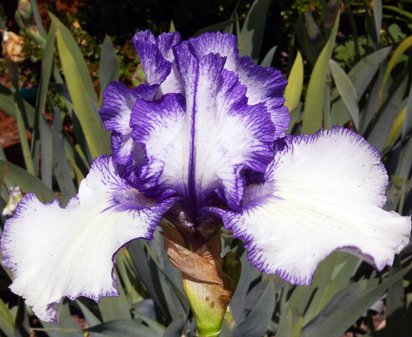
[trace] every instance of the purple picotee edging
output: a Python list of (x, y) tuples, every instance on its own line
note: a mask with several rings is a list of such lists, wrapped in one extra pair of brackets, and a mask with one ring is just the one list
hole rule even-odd
[[(7, 220), (2, 234), (0, 243), (3, 254), (3, 265), (12, 272), (13, 279), (18, 278), (18, 271), (19, 267), (13, 259), (12, 251), (13, 241), (12, 237), (14, 228), (14, 223), (21, 217), (23, 213), (32, 212), (31, 203), (38, 200), (34, 193), (29, 193), (20, 201), (16, 209), (14, 217)], [(138, 206), (129, 199), (127, 205), (119, 204), (120, 199), (113, 195), (113, 206), (103, 210), (103, 212), (108, 210), (122, 212), (129, 212), (133, 211), (138, 214), (141, 212), (148, 213), (151, 222), (148, 226), (146, 234), (135, 238), (152, 239), (154, 231), (162, 216), (176, 201), (176, 198), (171, 198), (159, 205), (152, 207), (136, 207)], [(109, 169), (112, 160), (110, 156), (99, 156), (92, 165), (91, 171), (96, 170), (104, 174), (103, 179), (111, 179), (110, 185), (116, 185), (118, 189), (113, 186), (108, 187), (114, 193), (123, 193), (126, 188), (130, 188), (126, 181), (114, 175), (114, 168)], [(100, 293), (94, 294), (90, 292), (82, 292), (74, 295), (66, 294), (66, 297), (72, 300), (80, 296), (84, 296), (98, 302), (101, 297), (106, 296), (119, 296), (117, 288), (118, 281), (112, 269), (113, 290), (101, 289)], [(56, 322), (57, 318), (56, 311), (60, 302), (55, 302), (49, 304), (46, 310), (48, 321)], [(55, 199), (51, 202), (43, 205), (54, 205), (61, 208), (59, 201)], [(77, 195), (70, 200), (69, 205), (76, 200), (80, 202)], [(116, 250), (111, 257), (114, 264), (117, 251)], [(103, 183), (107, 186), (108, 182)], [(137, 201), (136, 197), (132, 200)]]
[(263, 102), (266, 106), (276, 129), (273, 139), (276, 139), (285, 135), (288, 129), (290, 120), (290, 115), (288, 110), (284, 104), (285, 100), (283, 93), (287, 84), (287, 80), (280, 71), (274, 68), (267, 68), (256, 64), (247, 56), (243, 56), (238, 63), (238, 72), (241, 82), (244, 82), (248, 88), (248, 96), (252, 104), (259, 102)]
[(363, 252), (359, 247), (348, 245), (335, 248), (326, 254), (314, 264), (315, 266), (309, 277), (292, 274), (288, 270), (280, 268), (275, 269), (268, 267), (268, 262), (263, 258), (262, 249), (256, 244), (252, 234), (247, 234), (238, 228), (244, 228), (243, 221), (240, 213), (237, 214), (216, 208), (210, 208), (207, 210), (214, 214), (220, 215), (224, 223), (226, 228), (232, 231), (234, 237), (242, 241), (246, 250), (249, 263), (262, 272), (269, 274), (274, 274), (283, 279), (283, 280), (292, 284), (301, 285), (309, 285), (312, 283), (315, 271), (317, 266), (332, 253), (338, 251), (344, 251), (360, 257), (376, 267), (381, 272), (387, 265), (391, 265), (393, 262), (393, 257), (380, 263), (376, 263), (372, 256)]
[[(137, 99), (152, 100), (159, 85), (154, 85), (142, 84), (131, 90), (119, 82), (112, 82), (104, 92), (103, 106), (100, 111), (100, 115), (105, 125), (106, 129), (112, 131), (112, 146), (113, 158), (116, 163), (116, 167), (119, 174), (131, 184), (136, 185), (138, 180), (137, 176), (143, 159), (143, 155), (142, 151), (137, 144), (130, 144), (131, 138), (130, 118)], [(131, 151), (125, 151), (128, 145)]]
[[(186, 84), (186, 94), (191, 96), (191, 107), (186, 106), (186, 118), (190, 118), (191, 132), (190, 160), (188, 182), (182, 182), (182, 185), (188, 186), (188, 193), (184, 196), (189, 202), (192, 214), (196, 213), (199, 207), (198, 203), (205, 197), (199, 197), (199, 192), (196, 187), (196, 170), (195, 165), (196, 145), (194, 140), (196, 135), (196, 116), (199, 104), (206, 104), (198, 101), (197, 94), (198, 83), (207, 81), (211, 91), (209, 95), (211, 100), (216, 100), (219, 94), (227, 106), (227, 115), (240, 116), (244, 127), (248, 127), (258, 141), (260, 145), (250, 150), (249, 157), (242, 163), (234, 163), (233, 171), (237, 181), (230, 183), (234, 187), (232, 195), (227, 195), (229, 206), (235, 208), (239, 208), (245, 184), (242, 175), (243, 170), (248, 169), (263, 172), (273, 157), (272, 147), (274, 127), (263, 103), (252, 106), (247, 105), (246, 87), (240, 83), (236, 74), (224, 69), (225, 58), (212, 54), (204, 55), (199, 61), (191, 52), (189, 43), (184, 42), (174, 49), (177, 66)], [(153, 123), (152, 119), (157, 120), (159, 116), (158, 110), (162, 116), (169, 117), (169, 113), (174, 113), (180, 109), (170, 105), (171, 97), (179, 97), (182, 102), (179, 106), (184, 107), (184, 96), (171, 96), (167, 94), (161, 99), (153, 102), (137, 101), (138, 112), (133, 111), (131, 125), (133, 129), (132, 136), (135, 142), (140, 143), (144, 146), (149, 137)], [(166, 188), (158, 183), (162, 172), (161, 165), (152, 165), (153, 161), (161, 162), (162, 158), (154, 158), (145, 148), (147, 160), (142, 168), (140, 177), (143, 183), (140, 188), (146, 191), (157, 187)], [(151, 171), (150, 167), (155, 167), (157, 171)], [(198, 77), (200, 72), (202, 76), (202, 81)], [(183, 119), (184, 115), (179, 114)], [(209, 81), (208, 76), (212, 76)]]
[(246, 86), (249, 100), (249, 104), (264, 103), (267, 108), (269, 113), (276, 128), (273, 139), (284, 136), (288, 129), (290, 118), (288, 110), (284, 105), (285, 100), (283, 93), (287, 83), (286, 79), (279, 70), (273, 68), (263, 67), (255, 63), (247, 56), (240, 57), (239, 51), (237, 47), (237, 40), (235, 35), (217, 32), (213, 33), (205, 33), (198, 37), (187, 40), (188, 46), (192, 53), (199, 59), (209, 54), (216, 54), (226, 58), (225, 69), (235, 72), (240, 77), (240, 82)]
[[(312, 282), (313, 272), (311, 277), (301, 277), (291, 274), (286, 270), (279, 269), (273, 270), (267, 266), (262, 256), (262, 251), (254, 241), (253, 235), (245, 233), (245, 225), (241, 215), (246, 212), (251, 211), (256, 207), (264, 205), (265, 200), (265, 196), (263, 195), (256, 200), (250, 200), (247, 205), (243, 205), (242, 210), (238, 212), (228, 211), (216, 208), (210, 208), (209, 211), (221, 216), (226, 228), (232, 230), (234, 236), (242, 240), (248, 252), (248, 258), (251, 264), (257, 267), (260, 271), (268, 273), (273, 273), (289, 282), (302, 285), (307, 285)], [(268, 167), (265, 176), (259, 179), (259, 186), (276, 179), (276, 165), (282, 157), (282, 154), (293, 150), (294, 146), (302, 142), (309, 143), (315, 142), (320, 138), (327, 137), (330, 135), (338, 135), (348, 138), (353, 142), (367, 148), (372, 158), (376, 161), (376, 165), (383, 177), (386, 177), (386, 184), (382, 185), (379, 195), (380, 199), (377, 206), (382, 208), (386, 201), (385, 193), (388, 181), (388, 177), (385, 168), (380, 159), (380, 155), (376, 148), (371, 145), (361, 136), (350, 130), (340, 127), (334, 127), (330, 130), (320, 130), (316, 134), (299, 136), (289, 136), (279, 140), (274, 160)], [(359, 247), (348, 245), (337, 248), (329, 253), (337, 250), (342, 251), (347, 251), (357, 255), (360, 255), (370, 263), (376, 266), (377, 270), (382, 270), (385, 266), (391, 264), (392, 260), (381, 261), (381, 263), (377, 263), (372, 256), (364, 253)], [(317, 265), (322, 261), (320, 260)]]
[(162, 84), (170, 74), (172, 70), (172, 51), (173, 46), (178, 44), (181, 40), (179, 33), (166, 33), (159, 35), (156, 39), (150, 31), (146, 30), (146, 31), (136, 33), (132, 40), (136, 51), (139, 56), (146, 78), (147, 83), (152, 84)]

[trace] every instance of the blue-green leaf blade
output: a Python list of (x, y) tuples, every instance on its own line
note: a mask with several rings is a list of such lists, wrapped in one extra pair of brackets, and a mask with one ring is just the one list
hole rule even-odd
[(335, 42), (336, 35), (339, 24), (339, 15), (338, 15), (328, 40), (321, 52), (316, 62), (310, 78), (307, 90), (303, 115), (303, 133), (307, 134), (311, 134), (322, 128), (323, 124), (324, 98), (326, 85), (328, 85), (327, 78), (329, 67), (329, 60), (330, 60)]

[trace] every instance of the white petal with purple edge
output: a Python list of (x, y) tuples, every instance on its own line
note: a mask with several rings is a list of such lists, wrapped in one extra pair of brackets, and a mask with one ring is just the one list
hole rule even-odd
[(192, 50), (196, 55), (196, 57), (200, 58), (209, 54), (216, 54), (226, 58), (225, 65), (224, 64), (225, 69), (232, 71), (236, 71), (238, 66), (239, 56), (239, 52), (237, 46), (237, 40), (235, 35), (230, 34), (226, 34), (219, 32), (207, 32), (199, 36), (188, 40)]
[(118, 249), (133, 239), (140, 238), (150, 239), (155, 227), (160, 220), (162, 214), (168, 210), (174, 200), (161, 204), (145, 197), (135, 189), (128, 186), (115, 172), (111, 157), (103, 156), (95, 160), (87, 177), (82, 181), (77, 198), (72, 199), (64, 209), (55, 201), (49, 204), (43, 204), (32, 194), (26, 195), (19, 205), (15, 216), (7, 221), (1, 241), (4, 265), (12, 271), (14, 277), (11, 290), (25, 298), (28, 305), (32, 306), (35, 314), (41, 319), (47, 321), (55, 321), (60, 301), (64, 296), (73, 299), (82, 295), (98, 301), (100, 297), (117, 295), (116, 281), (112, 272), (114, 255)]
[(136, 98), (133, 94), (133, 90), (128, 88), (120, 82), (111, 82), (105, 90), (103, 96), (103, 104), (99, 113), (107, 130), (114, 131), (124, 135), (130, 133), (130, 129), (129, 125), (131, 112), (133, 108)]
[(117, 167), (117, 170), (120, 176), (125, 179), (133, 186), (137, 186), (138, 176), (140, 169), (145, 157), (144, 150), (141, 144), (137, 144), (131, 137), (131, 135), (123, 136), (113, 131), (111, 139), (112, 141), (112, 153), (113, 159)]
[(111, 82), (104, 92), (103, 97), (103, 102), (102, 107), (99, 113), (107, 130), (114, 131), (124, 136), (130, 135), (131, 131), (129, 124), (130, 124), (130, 116), (137, 98), (152, 100), (157, 89), (156, 85), (143, 84), (133, 89), (131, 89), (119, 82)]
[(162, 95), (168, 93), (178, 93), (182, 91), (182, 89), (180, 81), (174, 65), (173, 47), (181, 41), (180, 34), (176, 32), (170, 33), (166, 33), (160, 34), (156, 39), (150, 31), (146, 30), (146, 31), (136, 33), (133, 39), (133, 41), (136, 51), (139, 56), (145, 75), (147, 83), (160, 85), (155, 97), (159, 98)]
[(143, 159), (143, 150), (141, 145), (135, 144), (131, 138), (131, 129), (129, 125), (132, 111), (137, 98), (152, 100), (158, 88), (158, 85), (153, 85), (143, 84), (133, 89), (128, 88), (119, 82), (111, 82), (104, 93), (103, 104), (100, 113), (102, 119), (107, 130), (112, 131), (112, 147), (113, 157), (117, 165), (121, 165), (124, 172), (123, 177), (130, 178), (129, 181), (133, 183), (136, 179), (135, 175), (139, 169)]
[(285, 100), (283, 93), (287, 83), (286, 79), (280, 71), (274, 68), (266, 68), (256, 64), (248, 57), (244, 56), (240, 60), (238, 64), (237, 73), (239, 76), (242, 84), (246, 85), (247, 89), (247, 96), (249, 100), (249, 104), (255, 104), (263, 101), (271, 115), (272, 121), (276, 127), (276, 131), (274, 135), (274, 139), (284, 136), (289, 127), (290, 117), (288, 110), (284, 105)]
[(226, 58), (225, 69), (235, 72), (239, 77), (241, 83), (246, 86), (247, 90), (246, 95), (250, 105), (261, 103), (265, 104), (268, 111), (276, 128), (274, 135), (274, 139), (283, 136), (288, 129), (290, 118), (288, 110), (284, 105), (284, 100), (283, 93), (287, 83), (285, 78), (279, 70), (272, 68), (266, 68), (256, 64), (247, 56), (240, 57), (237, 47), (236, 37), (234, 35), (217, 32), (215, 33), (205, 33), (198, 37), (189, 40), (192, 50), (199, 57), (207, 55), (211, 53), (220, 55)]
[(302, 284), (309, 284), (317, 266), (326, 256), (338, 249), (346, 250), (361, 256), (381, 269), (393, 262), (394, 255), (399, 252), (409, 241), (411, 218), (381, 209), (386, 202), (385, 191), (388, 178), (377, 151), (360, 136), (353, 132), (342, 128), (335, 128), (329, 131), (321, 131), (314, 135), (287, 138), (285, 147), (276, 154), (274, 162), (268, 168), (265, 183), (248, 186), (245, 193), (243, 213), (216, 210), (222, 215), (226, 227), (232, 229), (235, 236), (243, 240), (247, 249), (250, 262), (264, 272), (276, 274), (293, 283)]
[[(190, 52), (187, 44), (183, 43), (175, 48), (178, 67), (185, 82), (185, 99), (179, 95), (168, 95), (158, 102), (149, 102), (139, 101), (136, 105), (142, 113), (133, 115), (131, 124), (134, 130), (132, 136), (136, 142), (144, 144), (149, 162), (142, 169), (148, 179), (148, 186), (161, 185), (174, 189), (189, 202), (192, 210), (196, 209), (212, 190), (222, 188), (229, 204), (236, 208), (239, 204), (244, 185), (240, 173), (242, 169), (247, 168), (263, 172), (273, 156), (271, 148), (274, 128), (266, 109), (263, 104), (252, 106), (247, 105), (246, 88), (240, 84), (238, 78), (234, 73), (223, 69), (224, 58), (211, 54), (203, 57), (199, 60)], [(150, 176), (155, 178), (150, 180)]]

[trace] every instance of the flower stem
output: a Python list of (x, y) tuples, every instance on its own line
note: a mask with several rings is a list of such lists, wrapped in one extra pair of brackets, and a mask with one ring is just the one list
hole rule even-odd
[(200, 334), (197, 330), (197, 337), (219, 337), (221, 331), (219, 330), (218, 332), (210, 334)]
[(167, 226), (163, 226), (163, 235), (165, 239), (165, 246), (168, 257), (172, 264), (178, 268), (182, 273), (183, 289), (190, 304), (196, 323), (198, 337), (215, 337), (220, 335), (222, 323), (226, 313), (227, 308), (233, 293), (234, 286), (231, 278), (223, 269), (223, 260), (220, 256), (221, 252), (221, 239), (219, 234), (217, 234), (195, 251), (190, 250), (182, 237), (174, 228)]

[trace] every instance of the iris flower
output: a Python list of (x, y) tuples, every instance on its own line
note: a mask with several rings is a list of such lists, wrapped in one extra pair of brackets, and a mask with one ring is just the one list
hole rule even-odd
[(290, 119), (282, 96), (287, 81), (278, 70), (257, 65), (248, 57), (239, 55), (234, 36), (221, 33), (207, 33), (184, 42), (178, 33), (167, 33), (154, 37), (150, 31), (136, 33), (133, 41), (146, 76), (146, 83), (131, 89), (118, 82), (111, 83), (106, 90), (100, 114), (106, 128), (112, 132), (112, 156), (103, 155), (95, 159), (87, 176), (80, 184), (79, 193), (64, 208), (56, 201), (45, 205), (32, 194), (27, 194), (19, 204), (14, 216), (6, 222), (1, 242), (4, 264), (13, 274), (12, 291), (22, 296), (41, 320), (54, 321), (62, 298), (74, 299), (82, 295), (97, 301), (100, 297), (118, 294), (113, 268), (115, 254), (123, 246), (136, 238), (151, 239), (155, 228), (163, 217), (167, 217), (193, 245), (200, 245), (223, 226), (244, 242), (250, 263), (263, 272), (275, 274), (294, 284), (309, 284), (320, 261), (336, 250), (346, 250), (361, 256), (381, 270), (392, 263), (394, 256), (409, 242), (411, 219), (383, 209), (388, 178), (378, 152), (359, 135), (341, 127), (320, 131), (313, 135), (285, 136)]

